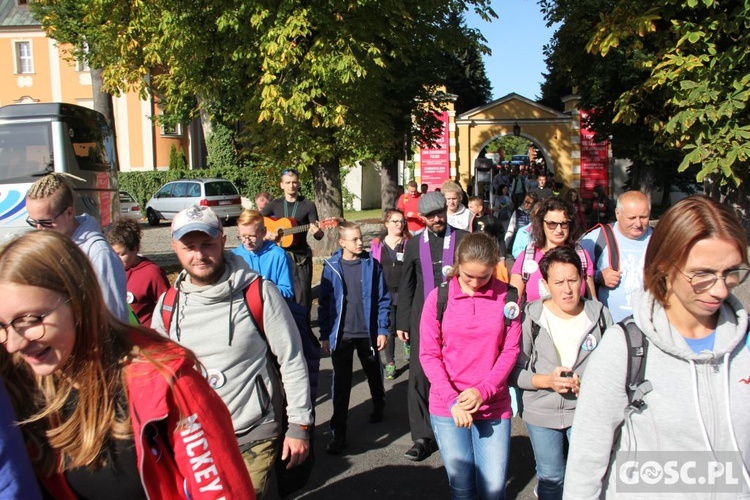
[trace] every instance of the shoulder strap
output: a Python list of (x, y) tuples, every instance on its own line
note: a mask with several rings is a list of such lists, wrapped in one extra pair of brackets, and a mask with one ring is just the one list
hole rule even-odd
[(582, 275), (584, 282), (586, 279), (588, 264), (588, 259), (586, 253), (580, 244), (576, 243), (575, 250), (578, 255), (582, 265)]
[(442, 326), (442, 322), (445, 310), (447, 306), (448, 299), (449, 281), (447, 281), (440, 284), (438, 288), (437, 313), (436, 317), (440, 325)]
[(522, 265), (522, 277), (523, 283), (527, 282), (531, 274), (526, 270), (526, 263), (528, 258), (534, 259), (535, 249), (534, 244), (530, 244), (525, 247), (523, 262)]
[(166, 290), (161, 310), (162, 319), (167, 336), (171, 335), (170, 334), (170, 329), (172, 316), (177, 296), (177, 289), (172, 286)]
[(653, 388), (650, 382), (645, 379), (645, 361), (648, 349), (648, 340), (645, 336), (640, 328), (636, 325), (631, 316), (620, 322), (619, 324), (623, 330), (627, 346), (628, 357), (627, 362), (627, 384), (626, 389), (629, 401), (629, 407), (637, 411), (641, 411), (645, 405), (643, 398)]
[[(507, 283), (508, 288), (506, 294), (505, 304), (514, 303), (516, 308), (518, 308), (519, 294), (517, 288)], [(505, 324), (506, 328), (509, 327), (511, 322), (513, 318), (509, 318), (508, 314), (504, 314), (505, 318)], [(520, 315), (520, 309), (519, 312)]]
[(616, 240), (613, 229), (612, 224), (602, 224), (602, 230), (601, 234), (604, 234), (609, 255), (609, 263), (611, 268), (616, 271), (619, 271), (619, 247)]
[(260, 275), (257, 279), (253, 280), (245, 290), (244, 297), (249, 310), (252, 321), (258, 329), (262, 337), (266, 340), (264, 325), (263, 297), (262, 292), (264, 279)]

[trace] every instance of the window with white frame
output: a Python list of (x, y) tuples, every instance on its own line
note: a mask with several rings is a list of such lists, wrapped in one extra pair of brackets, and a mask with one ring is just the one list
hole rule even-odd
[(14, 44), (15, 52), (16, 70), (16, 74), (29, 74), (33, 73), (33, 62), (31, 46), (31, 41), (16, 41)]

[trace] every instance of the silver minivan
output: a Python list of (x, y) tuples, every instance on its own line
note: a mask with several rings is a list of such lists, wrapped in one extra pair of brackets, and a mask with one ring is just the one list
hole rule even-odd
[(229, 180), (214, 178), (199, 178), (197, 179), (187, 179), (168, 182), (157, 191), (147, 203), (146, 208), (146, 214), (149, 224), (153, 226), (158, 225), (161, 219), (170, 220), (180, 211), (192, 205), (210, 206), (218, 216), (226, 221), (237, 219), (242, 211), (241, 197), (236, 187)]

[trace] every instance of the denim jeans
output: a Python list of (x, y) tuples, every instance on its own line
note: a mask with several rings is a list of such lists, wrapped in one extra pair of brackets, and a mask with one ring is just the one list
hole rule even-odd
[(561, 429), (555, 429), (537, 426), (525, 423), (532, 445), (535, 457), (538, 482), (537, 493), (540, 500), (555, 499), (562, 499), (566, 461), (564, 454), (564, 441), (570, 439), (571, 428)]
[(510, 419), (482, 420), (475, 420), (470, 428), (457, 428), (452, 418), (430, 415), (431, 422), (449, 480), (452, 495), (452, 499), (505, 499), (506, 478), (510, 441)]

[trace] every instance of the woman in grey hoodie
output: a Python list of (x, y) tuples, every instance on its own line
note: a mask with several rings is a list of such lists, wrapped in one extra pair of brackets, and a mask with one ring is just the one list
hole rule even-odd
[(545, 287), (549, 290), (551, 298), (531, 302), (526, 308), (523, 326), (522, 349), (510, 380), (512, 384), (523, 391), (523, 407), (521, 413), (533, 446), (538, 481), (537, 494), (541, 500), (562, 498), (565, 467), (564, 444), (569, 437), (581, 380), (590, 354), (596, 349), (604, 331), (613, 322), (610, 313), (600, 302), (583, 298), (580, 291), (583, 278), (582, 262), (573, 246), (563, 245), (550, 250), (540, 261), (539, 266)]
[[(629, 355), (623, 330), (620, 325), (609, 328), (588, 364), (574, 420), (565, 483), (565, 499), (612, 498), (750, 498), (750, 418), (750, 351), (747, 339), (748, 320), (746, 311), (729, 290), (743, 282), (748, 274), (747, 246), (743, 227), (731, 209), (703, 196), (691, 196), (680, 201), (664, 214), (654, 232), (646, 252), (644, 292), (633, 297), (634, 323), (643, 333), (646, 349), (641, 364), (645, 369), (638, 392), (630, 396), (626, 387), (638, 350)], [(635, 345), (640, 335), (630, 332), (630, 339)]]

